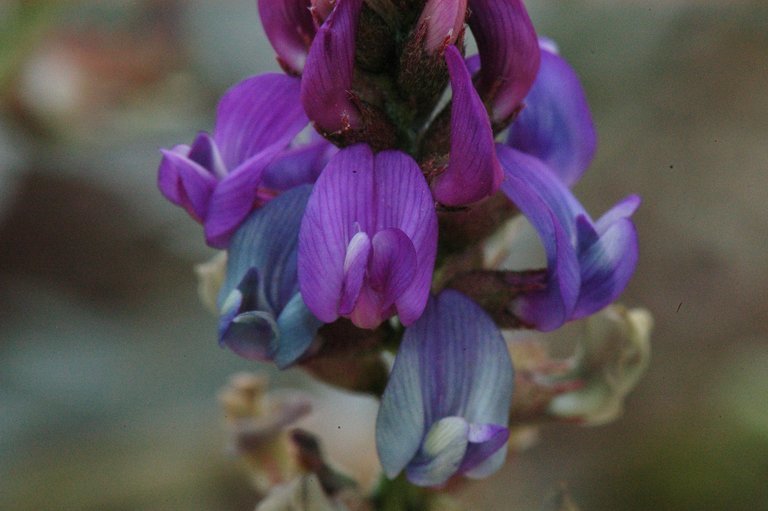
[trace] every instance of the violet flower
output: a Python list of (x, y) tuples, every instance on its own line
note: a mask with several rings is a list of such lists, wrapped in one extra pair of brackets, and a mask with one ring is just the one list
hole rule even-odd
[(636, 267), (638, 253), (637, 234), (630, 217), (641, 203), (639, 197), (632, 195), (621, 201), (595, 223), (557, 175), (542, 160), (498, 143), (496, 152), (507, 175), (501, 189), (518, 207), (538, 232), (544, 246), (548, 262), (546, 286), (544, 290), (524, 294), (517, 299), (514, 313), (523, 321), (541, 330), (553, 330), (567, 321), (580, 318), (598, 311), (615, 300), (625, 288)]
[(523, 294), (514, 305), (514, 312), (523, 322), (542, 330), (552, 330), (566, 322), (595, 313), (618, 298), (633, 274), (637, 261), (637, 238), (634, 226), (629, 219), (639, 204), (639, 197), (631, 196), (622, 201), (598, 221), (593, 222), (582, 206), (567, 188), (578, 180), (593, 158), (596, 147), (596, 133), (583, 88), (573, 69), (557, 53), (553, 42), (541, 39), (541, 65), (535, 82), (525, 99), (525, 107), (510, 128), (507, 139), (508, 147), (497, 144), (497, 153), (506, 175), (502, 190), (516, 204), (538, 232), (547, 253), (547, 282), (544, 290)]
[(597, 137), (585, 93), (576, 73), (566, 61), (558, 55), (556, 48), (550, 40), (540, 40), (541, 63), (536, 80), (524, 101), (525, 107), (511, 126), (507, 138), (507, 145), (541, 159), (555, 172), (566, 185), (571, 186), (579, 179), (591, 162), (596, 151)]
[(506, 454), (505, 446), (509, 436), (507, 426), (513, 387), (513, 370), (505, 342), (491, 318), (474, 302), (457, 291), (448, 290), (431, 299), (422, 317), (407, 329), (395, 361), (388, 385), (383, 395), (377, 420), (376, 437), (378, 452), (386, 474), (391, 479), (404, 469), (410, 481), (421, 486), (441, 486), (454, 474), (463, 474), (472, 477), (485, 477), (502, 467)]
[[(299, 102), (299, 80), (284, 75), (269, 73), (247, 79), (233, 87), (224, 95), (218, 106), (216, 124), (212, 135), (200, 133), (191, 146), (181, 145), (164, 151), (158, 175), (158, 185), (165, 198), (182, 207), (197, 221), (203, 224), (207, 243), (216, 248), (226, 248), (231, 235), (252, 210), (271, 199), (273, 192), (261, 185), (267, 168), (282, 156), (289, 156), (292, 149), (289, 145), (309, 122)], [(303, 166), (296, 171), (294, 182), (306, 182), (313, 177), (309, 169)], [(327, 141), (309, 147), (309, 151), (322, 153), (327, 147)]]
[(367, 145), (359, 144), (340, 151), (328, 164), (316, 183), (303, 220), (299, 237), (299, 280), (303, 297), (310, 310), (323, 321), (329, 323), (341, 316), (350, 318), (354, 324), (362, 328), (374, 328), (396, 312), (405, 326), (413, 323), (424, 309), (430, 288), (437, 244), (437, 219), (429, 188), (415, 161), (405, 154), (397, 151), (384, 151), (375, 155)]
[[(626, 198), (595, 222), (569, 191), (592, 160), (597, 139), (583, 89), (571, 67), (544, 41), (540, 45), (522, 0), (458, 0), (407, 2), (348, 0), (258, 0), (265, 31), (286, 74), (266, 74), (247, 79), (227, 92), (220, 102), (213, 134), (200, 133), (192, 145), (164, 150), (158, 180), (162, 193), (203, 225), (208, 244), (228, 250), (227, 273), (218, 298), (220, 344), (249, 359), (272, 361), (282, 368), (300, 362), (317, 376), (337, 368), (361, 372), (360, 358), (380, 360), (381, 350), (400, 345), (381, 403), (375, 435), (380, 459), (389, 478), (403, 471), (411, 482), (423, 486), (441, 486), (456, 474), (483, 478), (504, 464), (514, 374), (507, 348), (494, 319), (546, 331), (593, 313), (615, 300), (626, 286), (637, 264), (637, 234), (630, 218), (640, 203), (636, 196)], [(513, 209), (497, 191), (502, 190), (537, 230), (547, 257), (547, 269), (520, 275), (477, 269), (477, 247)], [(465, 20), (478, 42), (479, 56), (465, 60), (462, 50)], [(378, 375), (356, 390), (381, 391)], [(453, 96), (441, 112), (439, 99), (449, 86)], [(444, 287), (461, 283), (472, 298)], [(505, 145), (494, 142), (509, 127)], [(441, 210), (439, 246), (437, 209)]]

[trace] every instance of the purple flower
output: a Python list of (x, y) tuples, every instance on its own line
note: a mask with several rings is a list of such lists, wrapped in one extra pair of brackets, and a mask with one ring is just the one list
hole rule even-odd
[(491, 115), (491, 122), (494, 126), (506, 123), (515, 113), (535, 80), (539, 65), (539, 48), (536, 34), (522, 0), (469, 0), (470, 15), (468, 19), (468, 23), (477, 42), (480, 56), (480, 68), (477, 85), (478, 90)]
[[(181, 145), (162, 152), (163, 156), (158, 175), (158, 187), (168, 200), (186, 209), (193, 218), (204, 225), (205, 237), (209, 245), (218, 248), (225, 248), (232, 234), (253, 209), (271, 199), (275, 191), (263, 187), (262, 179), (269, 166), (280, 162), (282, 157), (290, 157), (296, 147), (289, 145), (309, 122), (299, 103), (299, 79), (278, 74), (264, 74), (247, 79), (233, 87), (224, 95), (218, 106), (216, 124), (212, 135), (200, 133), (191, 146)], [(311, 182), (314, 176), (312, 168), (302, 165), (293, 167), (293, 183)], [(314, 158), (328, 150), (328, 142), (317, 142), (306, 149)]]
[(533, 86), (524, 101), (525, 107), (510, 128), (507, 140), (508, 145), (542, 160), (555, 172), (566, 185), (572, 186), (582, 175), (593, 159), (597, 143), (597, 137), (585, 93), (575, 72), (565, 60), (558, 55), (550, 41), (541, 40), (541, 65)]
[(472, 83), (472, 79), (461, 55), (456, 47), (450, 46), (444, 51), (450, 77), (453, 95), (451, 105), (450, 157), (447, 167), (433, 182), (433, 191), (436, 200), (445, 205), (458, 206), (474, 202), (489, 196), (497, 191), (503, 178), (503, 173), (495, 156), (493, 134), (486, 110)]
[(374, 328), (394, 313), (398, 314), (403, 324), (410, 325), (421, 315), (427, 301), (435, 258), (437, 237), (437, 219), (431, 194), (417, 164), (406, 154), (396, 151), (384, 151), (374, 155), (368, 145), (360, 144), (342, 150), (329, 162), (314, 187), (301, 227), (299, 239), (299, 281), (303, 298), (310, 310), (322, 321), (329, 323), (341, 316), (350, 318), (354, 324), (362, 328)]
[(274, 361), (281, 368), (292, 364), (308, 349), (321, 322), (307, 309), (299, 291), (297, 276), (297, 247), (299, 227), (311, 189), (310, 185), (303, 185), (282, 194), (251, 215), (235, 233), (229, 246), (226, 277), (218, 298), (221, 313), (219, 328), (220, 344), (249, 359)]
[(621, 201), (595, 223), (555, 172), (542, 160), (498, 143), (497, 154), (506, 174), (502, 189), (528, 219), (540, 235), (547, 257), (547, 281), (545, 289), (520, 296), (515, 304), (515, 314), (525, 322), (541, 330), (553, 330), (567, 321), (580, 318), (596, 312), (615, 300), (625, 288), (635, 269), (638, 255), (637, 234), (630, 217), (639, 205), (640, 197), (630, 196)]
[(504, 339), (490, 317), (475, 303), (457, 291), (448, 290), (430, 300), (422, 317), (407, 329), (396, 358), (377, 418), (376, 437), (378, 452), (385, 472), (391, 479), (404, 469), (411, 483), (423, 486), (440, 486), (456, 473), (474, 477), (484, 477), (496, 471), (504, 463), (509, 432), (507, 426), (513, 388), (513, 369)]

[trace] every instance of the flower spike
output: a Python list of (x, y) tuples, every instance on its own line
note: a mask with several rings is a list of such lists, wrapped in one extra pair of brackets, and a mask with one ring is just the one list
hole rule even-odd
[[(501, 468), (509, 448), (521, 448), (529, 440), (516, 432), (540, 418), (597, 421), (612, 419), (647, 361), (647, 336), (614, 357), (603, 356), (615, 342), (617, 329), (601, 328), (573, 358), (552, 359), (536, 332), (507, 343), (501, 329), (554, 330), (572, 319), (605, 317), (633, 274), (638, 258), (637, 234), (632, 218), (641, 200), (631, 195), (594, 220), (569, 190), (590, 164), (596, 149), (595, 130), (581, 83), (552, 41), (538, 38), (522, 0), (255, 0), (267, 34), (285, 74), (268, 73), (243, 80), (221, 97), (213, 131), (198, 133), (190, 144), (163, 149), (157, 183), (163, 195), (202, 225), (207, 245), (225, 250), (199, 270), (201, 297), (218, 316), (219, 345), (247, 359), (270, 362), (281, 369), (296, 365), (320, 382), (380, 398), (375, 435), (378, 456), (357, 456), (377, 463), (348, 477), (328, 467), (315, 435), (296, 430), (291, 437), (296, 450), (265, 445), (261, 412), (238, 412), (238, 449), (265, 453), (272, 485), (289, 480), (294, 471), (313, 475), (314, 502), (333, 507), (388, 507), (405, 487), (398, 483), (378, 485), (381, 474), (424, 487), (445, 487), (458, 476), (485, 477)], [(431, 491), (413, 491), (410, 507), (451, 508)], [(258, 509), (293, 504), (307, 492), (277, 492)], [(466, 30), (473, 34), (479, 54), (465, 58)], [(546, 269), (527, 252), (541, 242), (546, 258)], [(238, 408), (271, 408), (271, 403), (250, 400), (242, 406)], [(520, 395), (512, 404), (513, 385)]]

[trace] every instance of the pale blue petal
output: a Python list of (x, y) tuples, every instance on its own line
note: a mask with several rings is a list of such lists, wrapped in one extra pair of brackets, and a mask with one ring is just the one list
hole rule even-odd
[(311, 189), (310, 184), (285, 192), (254, 213), (233, 236), (228, 255), (227, 273), (218, 299), (222, 315), (220, 321), (220, 342), (242, 356), (263, 360), (275, 360), (281, 368), (295, 362), (309, 346), (321, 322), (312, 316), (304, 304), (298, 291), (297, 270), (297, 247), (299, 226)]
[(418, 354), (415, 350), (418, 340), (412, 342), (405, 348), (401, 347), (382, 398), (376, 421), (376, 444), (380, 460), (385, 473), (390, 478), (396, 477), (414, 457), (419, 449), (425, 434), (424, 411), (424, 401), (421, 390), (421, 366)]
[(300, 293), (296, 293), (279, 315), (277, 323), (279, 333), (272, 347), (271, 354), (277, 366), (282, 369), (294, 363), (307, 351), (315, 337), (318, 329), (323, 323), (313, 315), (306, 306)]
[(219, 298), (220, 306), (250, 268), (257, 268), (262, 277), (263, 295), (268, 305), (274, 310), (282, 310), (298, 290), (296, 262), (296, 252), (299, 227), (311, 189), (309, 184), (285, 192), (254, 212), (232, 237), (228, 252), (227, 274)]

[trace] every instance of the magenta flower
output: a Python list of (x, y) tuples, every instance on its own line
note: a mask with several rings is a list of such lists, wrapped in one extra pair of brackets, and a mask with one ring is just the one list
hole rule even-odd
[[(275, 193), (261, 184), (270, 165), (278, 165), (282, 157), (293, 157), (295, 149), (290, 144), (309, 122), (298, 101), (299, 83), (297, 79), (277, 74), (265, 74), (247, 79), (227, 91), (218, 106), (216, 125), (212, 135), (200, 133), (191, 146), (179, 145), (170, 150), (162, 150), (163, 156), (158, 175), (158, 187), (168, 200), (186, 209), (195, 220), (203, 224), (206, 240), (212, 247), (225, 248), (231, 235), (254, 208), (270, 200)], [(329, 144), (321, 140), (304, 148), (310, 158), (322, 158)], [(303, 165), (295, 169), (293, 182), (311, 182), (313, 170)]]
[(374, 155), (369, 147), (361, 144), (342, 150), (329, 163), (316, 183), (308, 204), (299, 235), (299, 280), (303, 297), (310, 310), (323, 321), (329, 323), (341, 316), (350, 318), (354, 324), (362, 328), (374, 328), (396, 312), (405, 326), (413, 323), (422, 313), (428, 296), (436, 252), (437, 220), (429, 188), (415, 161), (405, 154), (397, 151), (385, 151)]

